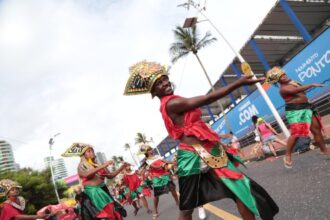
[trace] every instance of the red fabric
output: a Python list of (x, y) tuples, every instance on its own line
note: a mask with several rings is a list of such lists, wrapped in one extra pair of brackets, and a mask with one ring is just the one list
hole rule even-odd
[(83, 177), (81, 177), (82, 183), (82, 185), (86, 185), (85, 184), (88, 179), (89, 178)]
[(104, 169), (102, 169), (97, 172), (100, 176), (103, 176), (109, 173)]
[(148, 187), (144, 187), (142, 190), (142, 193), (144, 196), (151, 197), (151, 191)]
[(130, 191), (125, 194), (126, 200), (129, 204), (132, 204), (133, 201), (132, 201), (130, 197), (132, 197), (130, 195)]
[(125, 174), (123, 178), (123, 180), (125, 184), (130, 190), (130, 191), (134, 191), (141, 185), (141, 181), (138, 176), (138, 175), (134, 173), (132, 174)]
[[(198, 108), (188, 112), (184, 112), (184, 126), (182, 127), (175, 125), (171, 119), (168, 115), (166, 109), (166, 105), (169, 100), (176, 98), (181, 98), (178, 96), (173, 95), (169, 96), (161, 98), (161, 105), (160, 110), (167, 130), (170, 136), (174, 139), (178, 139), (184, 134), (187, 136), (194, 136), (203, 141), (208, 140), (209, 142), (203, 145), (206, 150), (210, 152), (211, 147), (214, 146), (214, 142), (219, 142), (220, 138), (215, 132), (211, 130), (201, 118), (202, 113), (200, 109)], [(229, 168), (223, 167), (225, 168), (213, 169), (218, 177), (223, 177), (233, 179), (239, 179), (243, 178), (243, 174), (240, 172), (228, 169)], [(194, 149), (190, 146), (182, 143), (181, 142), (178, 148), (191, 151), (196, 153)]]
[(238, 152), (237, 148), (229, 148), (225, 151), (235, 156), (238, 156)]
[(291, 136), (302, 137), (300, 136), (308, 137), (310, 129), (310, 124), (308, 123), (302, 122), (298, 122), (300, 123), (296, 123), (290, 124), (290, 130)]
[(219, 141), (219, 136), (213, 131), (209, 128), (201, 118), (202, 113), (200, 109), (198, 108), (188, 112), (184, 112), (184, 126), (182, 127), (174, 124), (172, 120), (168, 115), (166, 109), (166, 105), (169, 100), (176, 98), (181, 98), (180, 96), (170, 95), (171, 96), (166, 96), (161, 99), (161, 105), (160, 110), (167, 130), (170, 136), (174, 139), (178, 139), (184, 134), (187, 136), (195, 136), (200, 140)]
[[(165, 175), (169, 175), (170, 173), (163, 168), (155, 168), (151, 166), (150, 166), (149, 170), (150, 176), (151, 178), (156, 177), (162, 176)], [(155, 161), (150, 165), (161, 166), (165, 163), (160, 159), (159, 159)]]
[[(104, 169), (100, 170), (96, 173), (101, 176), (102, 179), (104, 179), (104, 174), (105, 176), (108, 172)], [(87, 181), (92, 178), (94, 177), (89, 178), (83, 177), (81, 177), (82, 183), (82, 185), (85, 185), (86, 181)]]
[(97, 218), (109, 218), (113, 220), (123, 220), (123, 219), (119, 212), (115, 211), (114, 208), (114, 203), (110, 203), (108, 204), (98, 213)]
[(15, 219), (16, 216), (23, 214), (23, 212), (15, 208), (11, 205), (6, 203), (3, 203), (3, 206), (1, 211), (0, 220), (11, 220)]
[(241, 179), (245, 176), (240, 172), (231, 170), (232, 169), (224, 168), (215, 168), (217, 169), (213, 169), (213, 170), (218, 177), (222, 177), (232, 179), (238, 180), (236, 179)]

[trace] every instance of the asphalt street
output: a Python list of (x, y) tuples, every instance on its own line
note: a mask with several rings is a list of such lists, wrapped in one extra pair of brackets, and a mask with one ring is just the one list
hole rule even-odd
[[(276, 220), (330, 220), (330, 159), (320, 154), (319, 149), (298, 155), (294, 155), (294, 167), (290, 170), (284, 168), (282, 157), (276, 158), (268, 158), (267, 160), (252, 162), (247, 165), (247, 169), (241, 166), (241, 170), (265, 188), (277, 203), (280, 208), (280, 212), (275, 217)], [(240, 216), (233, 201), (229, 199), (226, 199), (214, 202), (207, 206), (207, 220), (221, 219), (230, 220), (239, 219)], [(175, 205), (173, 198), (168, 194), (160, 197), (159, 210), (159, 215), (158, 220), (168, 220), (177, 219), (178, 213), (178, 209)], [(130, 206), (126, 206), (128, 213), (126, 220), (137, 220), (152, 219), (152, 215), (148, 215), (142, 207), (136, 216), (133, 215), (133, 210)], [(193, 219), (198, 219), (197, 209), (194, 211)], [(152, 207), (152, 198), (148, 198), (149, 206)]]

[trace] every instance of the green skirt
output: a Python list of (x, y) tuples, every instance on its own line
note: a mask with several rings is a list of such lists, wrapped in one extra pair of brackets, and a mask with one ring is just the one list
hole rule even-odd
[(201, 160), (199, 155), (189, 150), (180, 149), (180, 145), (179, 144), (178, 157), (178, 169), (179, 183), (180, 201), (179, 206), (180, 210), (190, 210), (210, 202), (226, 198), (230, 198), (235, 200), (239, 199), (254, 215), (259, 216), (263, 219), (271, 220), (273, 217), (279, 210), (277, 205), (264, 189), (254, 181), (244, 174), (234, 165), (240, 162), (240, 157), (227, 153), (229, 161), (226, 167), (214, 169), (210, 168), (202, 173), (201, 168)]
[(84, 193), (88, 195), (95, 207), (100, 211), (109, 203), (111, 203), (115, 201), (101, 188), (106, 186), (104, 183), (97, 186), (84, 186)]

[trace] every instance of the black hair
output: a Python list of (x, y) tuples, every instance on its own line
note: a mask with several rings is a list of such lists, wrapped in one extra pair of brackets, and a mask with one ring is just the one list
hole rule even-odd
[(251, 118), (253, 123), (256, 124), (258, 119), (258, 116), (254, 115), (253, 114), (252, 118)]

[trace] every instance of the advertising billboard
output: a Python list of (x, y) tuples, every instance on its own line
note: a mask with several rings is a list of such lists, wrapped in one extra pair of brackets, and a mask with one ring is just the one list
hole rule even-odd
[[(314, 88), (306, 92), (308, 97), (312, 102), (326, 95), (330, 94), (330, 28), (328, 28), (286, 64), (283, 68), (287, 72), (288, 77), (303, 84), (320, 83), (325, 84), (325, 87)], [(266, 121), (270, 122), (275, 120), (269, 108), (264, 100), (258, 90), (256, 90), (243, 100), (226, 114), (232, 132), (239, 138), (248, 134), (254, 129), (252, 124), (251, 117), (254, 115), (265, 118)], [(279, 93), (279, 86), (270, 86), (265, 89), (269, 97), (278, 111), (283, 117), (284, 111), (284, 102)], [(225, 125), (225, 121), (222, 117), (213, 124), (211, 128), (219, 134), (228, 134), (227, 126)]]

